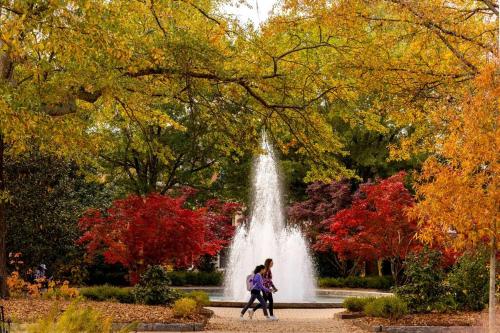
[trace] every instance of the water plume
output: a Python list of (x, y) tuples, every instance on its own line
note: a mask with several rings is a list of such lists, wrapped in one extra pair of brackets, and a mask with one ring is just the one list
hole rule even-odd
[(252, 182), (253, 198), (249, 225), (240, 225), (236, 231), (230, 250), (229, 261), (225, 277), (225, 298), (236, 301), (242, 301), (247, 299), (249, 294), (246, 288), (246, 276), (259, 264), (263, 264), (266, 258), (272, 258), (274, 262), (273, 273), (273, 281), (279, 290), (274, 297), (277, 302), (307, 302), (313, 300), (315, 295), (315, 274), (307, 243), (299, 229), (286, 227), (283, 200), (283, 194), (279, 171), (278, 162), (272, 146), (265, 134), (263, 134), (261, 145), (263, 152), (255, 162)]

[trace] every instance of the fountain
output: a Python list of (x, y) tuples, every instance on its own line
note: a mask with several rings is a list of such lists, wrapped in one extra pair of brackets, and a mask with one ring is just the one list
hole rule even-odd
[(253, 199), (249, 226), (243, 225), (239, 226), (231, 246), (228, 266), (225, 281), (224, 298), (235, 301), (246, 301), (249, 295), (245, 281), (248, 274), (259, 264), (263, 264), (266, 258), (272, 258), (274, 262), (273, 273), (273, 280), (279, 291), (274, 296), (276, 302), (292, 302), (299, 303), (315, 301), (315, 273), (306, 241), (300, 231), (295, 228), (287, 228), (285, 224), (285, 218), (282, 199), (283, 199), (278, 163), (273, 147), (264, 132), (261, 145), (263, 152), (255, 162), (252, 185), (253, 189)]

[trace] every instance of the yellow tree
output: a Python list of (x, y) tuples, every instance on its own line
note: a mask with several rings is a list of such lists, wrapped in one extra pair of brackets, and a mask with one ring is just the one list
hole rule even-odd
[(498, 67), (490, 66), (476, 79), (475, 89), (467, 94), (460, 108), (444, 108), (441, 113), (434, 115), (433, 121), (446, 128), (448, 132), (438, 134), (436, 153), (425, 162), (416, 186), (416, 191), (419, 201), (411, 213), (419, 218), (421, 229), (420, 237), (425, 241), (432, 242), (450, 241), (450, 232), (455, 235), (451, 241), (455, 247), (461, 249), (486, 243), (491, 251), (490, 270), (489, 317), (491, 332), (495, 330), (495, 280), (500, 232), (500, 180), (499, 176), (500, 168), (500, 114), (499, 106), (500, 90)]
[[(210, 129), (216, 128), (210, 139), (228, 155), (241, 153), (241, 146), (258, 147), (258, 136), (262, 126), (269, 127), (284, 146), (289, 143), (296, 146), (297, 155), (313, 157), (316, 161), (311, 173), (313, 177), (332, 176), (332, 169), (338, 174), (349, 173), (336, 159), (343, 150), (331, 128), (326, 125), (324, 114), (316, 107), (332, 89), (327, 85), (309, 85), (310, 76), (296, 75), (292, 72), (276, 72), (272, 62), (261, 62), (261, 47), (255, 43), (256, 31), (240, 27), (237, 22), (220, 15), (218, 8), (224, 1), (201, 0), (137, 1), (122, 0), (112, 1), (90, 0), (30, 1), (0, 0), (0, 188), (2, 195), (0, 206), (0, 276), (6, 276), (4, 205), (8, 203), (8, 194), (4, 190), (2, 166), (5, 156), (14, 156), (34, 144), (58, 155), (86, 161), (115, 144), (116, 131), (131, 128), (142, 133), (134, 136), (133, 145), (152, 160), (159, 158), (175, 166), (176, 157), (169, 148), (155, 142), (152, 129), (186, 130), (175, 118), (175, 110), (183, 110), (186, 117), (196, 117), (202, 126), (205, 118)], [(281, 60), (289, 54), (298, 54), (324, 46), (285, 44), (277, 55)], [(1, 292), (5, 295), (5, 282)], [(280, 94), (273, 93), (278, 87)]]
[[(493, 1), (479, 1), (457, 0), (448, 1), (430, 0), (426, 1), (408, 0), (353, 0), (337, 1), (285, 0), (283, 15), (277, 15), (269, 28), (270, 32), (287, 29), (291, 40), (299, 41), (306, 38), (328, 41), (328, 46), (319, 50), (320, 59), (316, 61), (324, 64), (321, 79), (338, 84), (334, 94), (327, 95), (330, 101), (335, 99), (344, 103), (370, 95), (374, 96), (367, 113), (355, 108), (343, 116), (354, 123), (364, 124), (382, 132), (386, 131), (388, 127), (405, 128), (399, 134), (399, 144), (390, 147), (394, 159), (406, 159), (416, 153), (426, 153), (433, 150), (436, 129), (430, 121), (430, 115), (444, 104), (454, 107), (460, 104), (461, 96), (491, 57), (496, 54), (498, 33), (496, 21), (498, 17), (498, 7)], [(283, 59), (280, 64), (291, 66), (297, 63), (295, 59)]]

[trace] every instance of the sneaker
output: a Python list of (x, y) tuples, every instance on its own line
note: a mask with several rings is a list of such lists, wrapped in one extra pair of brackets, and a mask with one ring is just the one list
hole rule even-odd
[(253, 319), (254, 311), (253, 309), (249, 309), (248, 311), (249, 319)]
[(278, 319), (277, 317), (273, 315), (274, 316), (270, 316), (271, 319), (275, 321), (279, 320)]
[(245, 315), (240, 314), (240, 316), (239, 320), (242, 321), (246, 321), (247, 319), (243, 316)]

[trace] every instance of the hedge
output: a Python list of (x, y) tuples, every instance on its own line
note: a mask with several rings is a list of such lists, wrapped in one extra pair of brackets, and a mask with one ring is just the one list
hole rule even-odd
[(89, 300), (100, 301), (116, 300), (121, 303), (134, 303), (135, 299), (132, 293), (133, 288), (119, 287), (106, 285), (97, 286), (80, 288), (80, 295)]
[(167, 273), (170, 279), (173, 286), (221, 286), (223, 283), (223, 272), (204, 272), (182, 271), (174, 271)]
[(364, 277), (350, 276), (345, 278), (334, 278), (330, 277), (324, 278), (319, 278), (318, 283), (319, 287), (326, 288), (367, 288), (372, 289), (387, 290), (394, 286), (394, 281), (392, 277), (388, 276), (374, 276)]

